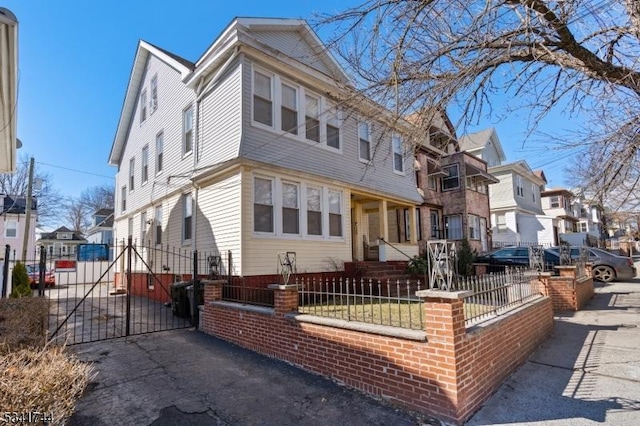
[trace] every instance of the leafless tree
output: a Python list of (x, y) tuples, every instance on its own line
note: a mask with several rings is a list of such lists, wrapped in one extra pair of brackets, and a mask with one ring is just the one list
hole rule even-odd
[(64, 217), (65, 221), (69, 227), (73, 230), (82, 234), (84, 234), (90, 225), (89, 215), (86, 207), (78, 200), (73, 200), (68, 202), (64, 213)]
[[(51, 225), (57, 220), (62, 206), (62, 198), (58, 191), (53, 187), (53, 180), (50, 174), (39, 170), (36, 162), (34, 172), (34, 182), (32, 190), (37, 203), (37, 211), (38, 223), (41, 225)], [(0, 174), (0, 192), (8, 195), (21, 196), (26, 197), (28, 192), (29, 170), (29, 155), (21, 155), (15, 173), (10, 173)]]
[(97, 186), (91, 187), (83, 191), (80, 196), (79, 201), (90, 214), (92, 214), (103, 208), (113, 208), (114, 204), (115, 190), (113, 186), (114, 185), (105, 184)]
[(360, 5), (335, 15), (319, 17), (317, 24), (335, 32), (330, 43), (356, 81), (357, 89), (401, 116), (454, 107), (462, 111), (461, 128), (477, 123), (486, 115), (499, 115), (506, 119), (516, 108), (529, 111), (528, 134), (533, 135), (540, 120), (547, 115), (562, 112), (569, 118), (581, 118), (586, 124), (580, 133), (558, 134), (559, 147), (580, 150), (579, 163), (587, 179), (580, 184), (607, 199), (610, 193), (629, 194), (616, 201), (622, 205), (636, 196), (640, 175), (638, 148), (640, 144), (640, 3), (636, 0), (405, 0), (368, 0)]

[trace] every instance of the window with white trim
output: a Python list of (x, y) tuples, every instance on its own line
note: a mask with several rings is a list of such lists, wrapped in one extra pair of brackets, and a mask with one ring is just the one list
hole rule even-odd
[(314, 187), (308, 186), (306, 190), (307, 200), (307, 234), (312, 235), (322, 235), (322, 189)]
[(440, 227), (439, 212), (435, 210), (430, 210), (430, 216), (431, 234), (431, 238), (442, 238)]
[(550, 197), (550, 207), (553, 208), (559, 208), (560, 206), (560, 197), (558, 196), (554, 196)]
[(359, 157), (361, 160), (370, 161), (371, 159), (371, 127), (369, 123), (363, 122), (359, 122)]
[(130, 160), (129, 169), (129, 190), (130, 192), (134, 191), (135, 187), (135, 158), (131, 158)]
[(141, 180), (142, 184), (145, 184), (148, 180), (148, 161), (149, 149), (148, 145), (146, 145), (142, 148), (141, 169)]
[(507, 232), (506, 214), (497, 214), (496, 217), (496, 224), (498, 234), (505, 233)]
[(154, 219), (154, 223), (155, 231), (154, 229), (155, 244), (162, 244), (162, 228), (163, 214), (162, 205), (155, 207)]
[(272, 84), (272, 77), (264, 73), (254, 70), (253, 77), (253, 120), (268, 126), (273, 126), (273, 107)]
[(520, 198), (524, 197), (524, 189), (522, 177), (519, 175), (515, 175), (515, 181), (516, 193)]
[(394, 172), (404, 173), (404, 164), (403, 151), (402, 140), (399, 135), (394, 134), (392, 137), (393, 161)]
[(443, 166), (442, 169), (447, 175), (442, 177), (441, 180), (442, 191), (446, 191), (455, 189), (459, 188), (460, 184), (459, 179), (460, 181), (459, 174), (459, 164), (451, 164), (453, 165)]
[(340, 140), (340, 129), (341, 125), (340, 114), (340, 110), (333, 108), (327, 108), (325, 113), (326, 119), (326, 142), (327, 146), (336, 149), (340, 149), (341, 145)]
[(126, 200), (127, 194), (127, 189), (126, 185), (121, 187), (121, 212), (125, 212), (126, 210), (126, 204), (127, 198)]
[(193, 209), (193, 205), (192, 194), (188, 193), (183, 195), (183, 222), (182, 231), (183, 242), (188, 242), (191, 240), (193, 231), (192, 227)]
[(536, 200), (536, 197), (538, 189), (538, 187), (533, 183), (531, 183), (532, 200), (535, 204)]
[(342, 193), (338, 191), (334, 191), (328, 190), (329, 206), (329, 235), (333, 237), (343, 237), (342, 222)]
[(259, 177), (254, 177), (254, 231), (257, 232), (274, 233), (273, 189), (273, 180)]
[(448, 216), (444, 216), (445, 239), (458, 240), (463, 238), (462, 225), (462, 219), (461, 215), (452, 215)]
[(140, 107), (140, 123), (142, 123), (146, 120), (147, 116), (147, 93), (146, 89), (141, 92), (139, 103)]
[(143, 246), (146, 237), (147, 219), (147, 215), (146, 211), (145, 211), (140, 214), (140, 242)]
[(319, 108), (319, 100), (317, 97), (306, 94), (305, 97), (305, 133), (306, 139), (316, 142), (320, 142), (320, 131)]
[(468, 214), (469, 239), (478, 240), (480, 239), (480, 220), (479, 216)]
[(6, 220), (5, 223), (5, 229), (4, 236), (7, 238), (17, 238), (18, 234), (18, 222), (15, 220)]
[(588, 223), (586, 222), (579, 222), (578, 224), (578, 228), (579, 232), (588, 232)]
[(152, 114), (157, 110), (158, 104), (158, 78), (156, 73), (152, 79), (150, 85), (151, 83), (151, 88), (150, 109), (150, 113)]
[(155, 171), (158, 175), (163, 169), (164, 144), (164, 135), (162, 131), (156, 135), (156, 145), (155, 143), (156, 151), (156, 158)]
[(191, 106), (183, 111), (183, 131), (182, 135), (183, 149), (183, 156), (192, 152), (193, 146), (193, 107)]
[(286, 234), (300, 234), (299, 218), (300, 216), (299, 201), (299, 185), (294, 183), (283, 182), (281, 188), (282, 186), (282, 232)]
[(282, 83), (281, 88), (281, 130), (296, 135), (298, 134), (298, 98), (297, 100), (298, 93), (297, 89), (288, 84)]

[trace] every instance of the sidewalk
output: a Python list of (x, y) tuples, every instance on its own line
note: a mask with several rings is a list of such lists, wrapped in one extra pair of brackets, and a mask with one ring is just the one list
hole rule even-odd
[(596, 294), (584, 310), (573, 313), (564, 313), (557, 316), (554, 335), (513, 375), (507, 380), (484, 406), (467, 424), (476, 425), (516, 424), (521, 425), (640, 425), (640, 279), (636, 278), (634, 282), (602, 284), (596, 282)]

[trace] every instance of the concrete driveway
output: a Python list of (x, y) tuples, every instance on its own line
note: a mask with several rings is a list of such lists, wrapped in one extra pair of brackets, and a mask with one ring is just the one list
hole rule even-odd
[(72, 350), (82, 359), (93, 363), (98, 374), (77, 406), (77, 410), (69, 425), (356, 425), (408, 425), (425, 424), (425, 420), (338, 385), (329, 380), (305, 372), (282, 362), (264, 357), (199, 332), (187, 329), (162, 332), (94, 343), (72, 346)]

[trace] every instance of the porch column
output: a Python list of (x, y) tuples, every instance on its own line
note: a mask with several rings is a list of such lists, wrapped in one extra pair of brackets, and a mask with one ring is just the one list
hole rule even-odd
[(416, 212), (416, 208), (413, 206), (409, 208), (409, 225), (410, 239), (410, 243), (413, 245), (417, 244), (417, 229)]
[[(388, 241), (388, 226), (387, 205), (387, 201), (383, 199), (379, 201), (378, 207), (379, 209), (379, 237), (384, 239), (384, 241)], [(379, 244), (379, 261), (386, 262), (386, 248), (384, 244)]]
[(353, 221), (355, 225), (355, 239), (354, 237), (355, 250), (354, 251), (356, 255), (354, 260), (364, 260), (364, 255), (363, 238), (364, 234), (363, 213), (363, 208), (361, 203), (356, 202), (353, 204), (353, 208), (354, 216)]

